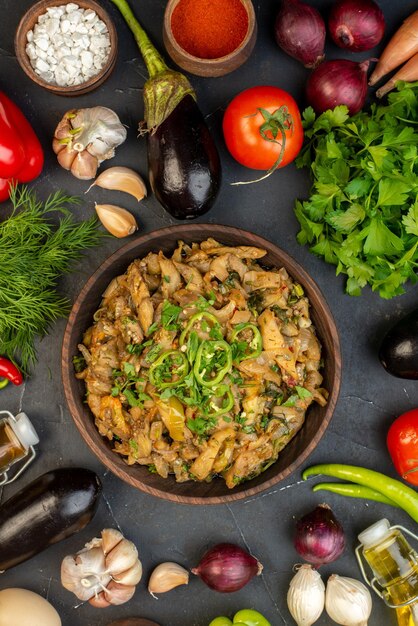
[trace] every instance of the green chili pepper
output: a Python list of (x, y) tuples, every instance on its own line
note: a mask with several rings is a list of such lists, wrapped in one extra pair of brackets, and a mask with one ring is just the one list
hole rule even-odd
[(222, 616), (216, 618), (210, 622), (209, 626), (231, 626), (234, 624), (233, 623), (229, 618)]
[(152, 364), (149, 371), (149, 381), (159, 389), (163, 389), (173, 387), (181, 383), (185, 378), (189, 371), (189, 366), (187, 358), (185, 354), (178, 350), (169, 350), (160, 355)]
[(191, 316), (186, 326), (182, 332), (179, 339), (179, 345), (182, 346), (186, 343), (186, 339), (188, 334), (196, 323), (201, 321), (205, 319), (212, 324), (212, 327), (218, 327), (222, 335), (221, 326), (219, 322), (216, 317), (212, 314), (205, 311), (201, 311)]
[(209, 400), (210, 403), (213, 397), (220, 398), (225, 398), (217, 410), (213, 411), (214, 412), (205, 413), (205, 416), (209, 418), (213, 417), (217, 417), (226, 413), (231, 410), (234, 405), (234, 398), (231, 390), (227, 387), (222, 395), (216, 395), (216, 391), (217, 392), (221, 386), (219, 385), (213, 388), (214, 395)]
[(357, 466), (334, 464), (319, 464), (306, 469), (302, 474), (304, 480), (313, 475), (322, 474), (327, 475), (346, 480), (374, 489), (396, 503), (418, 523), (418, 494), (414, 490), (398, 481), (378, 472)]
[(8, 384), (9, 383), (9, 379), (5, 378), (0, 378), (0, 389), (1, 389), (5, 388)]
[(237, 626), (242, 623), (248, 626), (271, 626), (271, 625), (264, 616), (257, 611), (250, 609), (243, 609), (236, 613), (233, 619), (233, 625)]
[(400, 508), (399, 505), (379, 492), (372, 488), (361, 485), (349, 483), (319, 483), (314, 486), (312, 490), (314, 492), (321, 491), (323, 490), (349, 497), (367, 499), (372, 500)]
[(248, 343), (250, 351), (245, 353), (244, 355), (240, 356), (239, 361), (257, 357), (261, 354), (262, 348), (262, 337), (260, 332), (258, 328), (255, 324), (249, 323), (244, 323), (236, 325), (231, 335), (231, 343), (237, 339), (242, 332), (247, 330), (251, 330), (253, 334), (253, 337)]
[(230, 370), (232, 366), (232, 353), (231, 348), (227, 342), (223, 340), (210, 341), (206, 340), (199, 345), (193, 370), (196, 380), (202, 385), (206, 387), (214, 387), (219, 384)]

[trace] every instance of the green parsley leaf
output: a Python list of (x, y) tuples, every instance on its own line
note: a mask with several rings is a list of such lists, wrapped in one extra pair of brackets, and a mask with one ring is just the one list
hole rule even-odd
[(178, 319), (181, 312), (182, 312), (182, 308), (165, 300), (163, 304), (161, 315), (161, 322), (163, 327), (167, 330), (177, 330), (179, 327)]

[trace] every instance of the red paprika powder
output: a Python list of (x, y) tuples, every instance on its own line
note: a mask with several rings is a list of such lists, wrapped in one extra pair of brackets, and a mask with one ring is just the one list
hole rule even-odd
[(180, 0), (172, 13), (171, 26), (174, 37), (179, 45), (188, 53), (199, 58), (208, 59), (223, 57), (235, 50), (243, 42), (248, 30), (248, 14), (241, 0)]

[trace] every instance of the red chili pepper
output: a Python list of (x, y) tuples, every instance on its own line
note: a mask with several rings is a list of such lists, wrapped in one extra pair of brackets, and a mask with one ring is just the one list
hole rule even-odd
[[(4, 357), (0, 357), (0, 378), (6, 379), (11, 382), (15, 385), (19, 385), (23, 383), (23, 378), (22, 374), (18, 368), (8, 359)], [(3, 379), (2, 383), (4, 384), (0, 384), (0, 388), (7, 385), (5, 384)]]
[(20, 182), (24, 183), (33, 180), (41, 173), (44, 161), (43, 151), (40, 143), (30, 124), (21, 111), (4, 93), (0, 91), (0, 202), (6, 200), (9, 196), (9, 190), (10, 184)]

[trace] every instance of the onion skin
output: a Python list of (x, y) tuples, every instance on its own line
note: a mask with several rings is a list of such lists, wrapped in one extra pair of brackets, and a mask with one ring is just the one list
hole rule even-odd
[(294, 545), (296, 550), (301, 557), (308, 562), (318, 567), (324, 564), (333, 562), (341, 555), (345, 548), (345, 537), (343, 529), (341, 525), (335, 517), (329, 506), (325, 504), (320, 504), (311, 512), (301, 518), (296, 525), (296, 534), (294, 540)]
[(256, 575), (260, 575), (263, 567), (258, 560), (240, 547), (230, 543), (222, 543), (216, 545), (207, 551), (201, 559), (199, 565), (191, 570), (193, 574), (198, 575), (208, 587), (216, 591), (223, 593), (235, 592), (243, 587)]
[(276, 42), (286, 53), (299, 61), (307, 68), (315, 68), (324, 58), (324, 50), (326, 31), (324, 21), (318, 10), (313, 7), (303, 3), (298, 0), (282, 0), (281, 7), (276, 17), (274, 34)]
[(349, 60), (340, 59), (322, 62), (309, 76), (306, 87), (306, 96), (309, 106), (310, 104), (318, 115), (339, 105), (346, 105), (349, 110), (349, 114), (353, 115), (361, 110), (366, 100), (368, 87), (367, 82), (367, 72), (369, 61), (359, 63)]
[(329, 16), (328, 22), (329, 32), (332, 39), (336, 45), (354, 52), (359, 52), (369, 50), (378, 44), (383, 37), (385, 29), (385, 21), (383, 13), (374, 0), (339, 0), (332, 5)]

